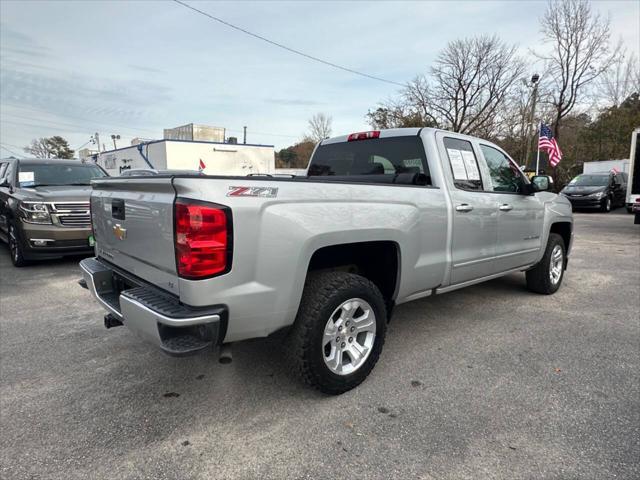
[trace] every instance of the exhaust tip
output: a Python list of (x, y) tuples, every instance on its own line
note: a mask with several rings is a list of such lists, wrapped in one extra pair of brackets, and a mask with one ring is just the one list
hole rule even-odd
[(114, 328), (115, 327), (121, 326), (123, 325), (122, 321), (117, 318), (113, 315), (109, 313), (104, 316), (104, 325), (106, 329)]
[(83, 278), (77, 281), (78, 285), (85, 289), (88, 289), (88, 286), (86, 280)]

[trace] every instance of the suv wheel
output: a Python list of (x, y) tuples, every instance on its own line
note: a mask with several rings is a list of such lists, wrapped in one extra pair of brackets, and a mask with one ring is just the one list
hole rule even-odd
[(13, 223), (10, 223), (8, 233), (8, 241), (10, 253), (12, 264), (16, 267), (22, 267), (27, 263), (23, 256), (22, 247), (18, 234), (17, 229)]
[(382, 294), (372, 282), (361, 276), (343, 272), (311, 273), (305, 285), (301, 304), (290, 337), (290, 344), (293, 360), (305, 382), (328, 394), (341, 394), (355, 387), (364, 381), (375, 365), (380, 355), (384, 342), (387, 324), (385, 303)]
[(611, 211), (612, 207), (612, 202), (611, 197), (606, 197), (603, 201), (601, 207), (602, 212), (603, 212), (607, 213)]
[(546, 249), (542, 259), (533, 269), (526, 271), (526, 280), (528, 289), (534, 292), (542, 294), (553, 294), (559, 289), (563, 279), (565, 264), (565, 247), (564, 242), (561, 236), (555, 233), (550, 233)]

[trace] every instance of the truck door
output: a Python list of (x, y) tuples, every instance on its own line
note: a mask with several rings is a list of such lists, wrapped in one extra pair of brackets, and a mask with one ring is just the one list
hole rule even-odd
[(494, 146), (480, 142), (480, 146), (487, 169), (491, 183), (490, 188), (497, 204), (498, 226), (495, 266), (497, 272), (501, 272), (532, 264), (537, 258), (542, 245), (542, 233), (544, 217), (544, 205), (538, 195), (526, 195), (522, 193), (524, 185), (527, 181), (518, 166), (503, 152)]
[(496, 252), (498, 211), (496, 197), (491, 193), (485, 192), (477, 159), (479, 154), (477, 147), (470, 138), (440, 131), (437, 135), (441, 157), (443, 161), (443, 171), (448, 181), (453, 213), (451, 248), (451, 257), (452, 263), (450, 284), (456, 284), (490, 275), (495, 272), (494, 259)]

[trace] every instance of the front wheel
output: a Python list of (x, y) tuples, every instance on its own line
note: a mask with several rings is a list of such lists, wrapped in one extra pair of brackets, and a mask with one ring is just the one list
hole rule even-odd
[(24, 266), (28, 263), (24, 258), (21, 244), (17, 229), (13, 223), (10, 222), (8, 232), (8, 241), (10, 253), (12, 264), (16, 267), (20, 267)]
[(528, 289), (534, 292), (542, 294), (553, 294), (558, 290), (562, 282), (566, 263), (565, 259), (566, 251), (564, 241), (561, 236), (555, 233), (550, 233), (546, 249), (542, 259), (535, 267), (526, 272), (526, 280)]
[(292, 359), (305, 382), (328, 394), (340, 394), (352, 389), (364, 381), (375, 365), (383, 347), (387, 325), (384, 298), (374, 283), (361, 276), (343, 272), (310, 273), (305, 286), (302, 300), (290, 338)]
[(606, 197), (603, 201), (601, 205), (601, 211), (607, 213), (611, 211), (612, 207), (612, 201), (610, 197)]

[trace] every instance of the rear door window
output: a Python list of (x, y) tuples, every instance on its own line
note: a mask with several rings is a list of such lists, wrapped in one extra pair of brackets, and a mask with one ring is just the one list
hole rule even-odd
[(320, 145), (314, 153), (308, 173), (309, 176), (349, 177), (354, 176), (371, 176), (371, 182), (378, 181), (373, 177), (387, 176), (391, 178), (396, 177), (401, 174), (424, 174), (428, 179), (427, 184), (430, 184), (427, 162), (421, 138), (417, 136), (401, 136), (393, 137), (361, 140)]
[(449, 137), (445, 137), (443, 141), (447, 154), (455, 186), (460, 189), (481, 191), (483, 189), (480, 171), (477, 160), (470, 141)]

